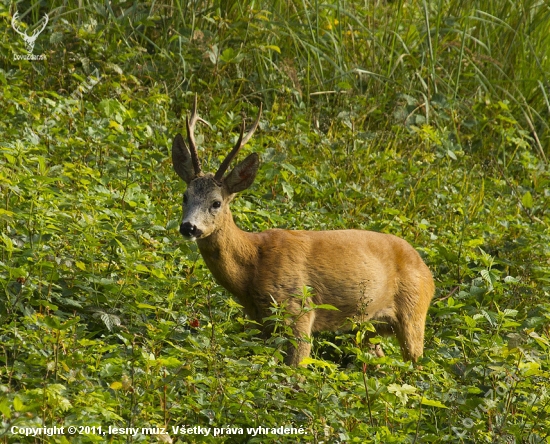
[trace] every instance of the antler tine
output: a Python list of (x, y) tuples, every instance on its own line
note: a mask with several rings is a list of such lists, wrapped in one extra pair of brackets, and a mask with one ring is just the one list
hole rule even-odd
[(236, 144), (230, 153), (226, 157), (220, 166), (215, 174), (215, 180), (220, 181), (222, 180), (223, 176), (226, 171), (228, 167), (239, 151), (243, 145), (242, 141), (246, 124), (245, 118), (243, 120), (241, 125), (240, 134)]
[(190, 118), (186, 116), (186, 123), (188, 138), (189, 149), (191, 154), (193, 166), (196, 175), (199, 175), (201, 171), (201, 166), (197, 151), (194, 135), (194, 131), (196, 122), (199, 121), (206, 122), (198, 116), (197, 111), (197, 95), (195, 95), (193, 106)]
[(239, 137), (236, 144), (232, 150), (224, 160), (215, 174), (214, 179), (218, 182), (222, 180), (224, 174), (232, 161), (236, 156), (242, 147), (249, 141), (253, 134), (256, 130), (258, 126), (262, 111), (262, 104), (260, 104), (258, 115), (252, 127), (247, 134), (243, 138), (246, 123), (244, 118), (242, 123)]
[[(245, 145), (250, 139), (256, 130), (259, 124), (260, 119), (262, 111), (262, 105), (260, 102), (260, 105), (258, 115), (251, 129), (240, 143), (241, 147)], [(243, 128), (244, 130), (244, 126), (243, 124)]]

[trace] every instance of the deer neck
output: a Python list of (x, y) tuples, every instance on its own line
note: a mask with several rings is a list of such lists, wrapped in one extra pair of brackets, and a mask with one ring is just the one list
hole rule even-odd
[(223, 222), (218, 229), (206, 238), (197, 240), (198, 247), (209, 269), (220, 284), (240, 299), (245, 298), (248, 291), (250, 279), (254, 272), (254, 259), (257, 253), (257, 249), (253, 241), (253, 234), (245, 232), (238, 228), (234, 222), (231, 213), (228, 212)]

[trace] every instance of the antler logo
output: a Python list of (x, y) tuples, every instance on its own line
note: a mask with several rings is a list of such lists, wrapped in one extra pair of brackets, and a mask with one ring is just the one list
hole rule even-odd
[(32, 54), (34, 49), (35, 42), (40, 34), (45, 28), (48, 22), (49, 18), (46, 13), (44, 17), (44, 22), (41, 27), (38, 28), (33, 31), (32, 35), (27, 35), (27, 33), (19, 30), (16, 25), (16, 21), (20, 17), (17, 11), (13, 16), (11, 23), (14, 30), (20, 35), (21, 35), (25, 43), (25, 46), (28, 52)]

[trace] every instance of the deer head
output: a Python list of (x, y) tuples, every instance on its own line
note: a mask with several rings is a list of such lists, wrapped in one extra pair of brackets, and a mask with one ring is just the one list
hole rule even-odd
[(258, 126), (262, 110), (261, 105), (258, 116), (251, 129), (244, 136), (245, 126), (244, 118), (241, 128), (239, 137), (235, 146), (222, 163), (215, 174), (202, 172), (195, 141), (194, 132), (197, 121), (206, 122), (197, 115), (197, 96), (195, 96), (191, 116), (186, 119), (187, 133), (187, 147), (182, 136), (177, 133), (172, 146), (172, 159), (174, 170), (187, 184), (187, 189), (183, 197), (183, 218), (180, 228), (180, 233), (187, 239), (192, 241), (205, 238), (217, 230), (223, 228), (226, 218), (230, 216), (229, 204), (236, 193), (249, 187), (254, 181), (259, 165), (259, 157), (257, 153), (252, 153), (235, 167), (231, 172), (224, 177), (225, 172), (242, 147), (249, 141)]
[(29, 53), (33, 53), (35, 42), (39, 35), (45, 28), (49, 20), (47, 13), (44, 17), (44, 22), (41, 27), (38, 28), (33, 31), (32, 35), (27, 35), (26, 33), (19, 30), (16, 25), (16, 21), (18, 20), (19, 16), (18, 11), (13, 15), (11, 23), (14, 30), (20, 35), (21, 35), (24, 41), (26, 49)]

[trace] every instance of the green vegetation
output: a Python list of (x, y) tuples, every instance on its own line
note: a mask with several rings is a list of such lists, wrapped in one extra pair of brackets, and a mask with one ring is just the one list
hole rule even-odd
[[(550, 169), (550, 82), (550, 7), (539, 0), (344, 1), (172, 1), (119, 2), (0, 0), (0, 84), (0, 441), (5, 442), (185, 442), (550, 443)], [(232, 204), (236, 221), (244, 230), (361, 228), (393, 233), (407, 239), (420, 251), (436, 278), (437, 290), (428, 318), (425, 355), (416, 369), (402, 361), (394, 338), (381, 339), (387, 356), (375, 359), (361, 339), (369, 324), (351, 333), (324, 334), (314, 339), (314, 352), (308, 368), (289, 368), (278, 362), (284, 337), (277, 335), (264, 342), (228, 293), (214, 282), (195, 245), (184, 243), (178, 233), (182, 184), (172, 170), (169, 149), (173, 135), (184, 130), (184, 117), (196, 92), (200, 98), (200, 113), (212, 126), (199, 125), (197, 139), (205, 169), (214, 170), (236, 139), (242, 112), (254, 117), (261, 102), (265, 109), (258, 132), (243, 152), (259, 151), (263, 163), (254, 186)], [(9, 24), (16, 9), (20, 15), (19, 28), (29, 34), (46, 12), (50, 20), (33, 49), (46, 60), (25, 60), (25, 43)], [(99, 433), (95, 428), (70, 437), (67, 427), (166, 427), (169, 435)], [(62, 435), (28, 437), (16, 434), (13, 427), (55, 427), (66, 427)], [(304, 435), (272, 431), (280, 427), (304, 428)], [(255, 435), (246, 428), (262, 426), (274, 433)], [(176, 427), (194, 428), (195, 435), (183, 435)], [(274, 320), (286, 315), (274, 307)]]

